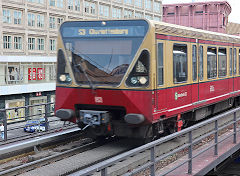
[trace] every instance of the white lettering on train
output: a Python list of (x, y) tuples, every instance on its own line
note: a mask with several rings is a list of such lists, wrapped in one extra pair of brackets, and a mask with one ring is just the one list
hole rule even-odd
[(183, 97), (187, 97), (187, 92), (179, 93), (175, 92), (175, 100), (177, 100), (179, 98)]

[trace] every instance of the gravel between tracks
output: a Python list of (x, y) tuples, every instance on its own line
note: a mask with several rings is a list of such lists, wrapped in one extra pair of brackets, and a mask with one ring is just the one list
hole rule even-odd
[(85, 167), (90, 166), (90, 165), (101, 161), (108, 158), (124, 152), (136, 146), (134, 145), (136, 144), (129, 145), (129, 144), (128, 140), (120, 140), (122, 141), (113, 142), (94, 149), (81, 153), (65, 159), (58, 161), (42, 167), (34, 169), (34, 170), (24, 173), (21, 174), (21, 176), (33, 176), (31, 175), (38, 176), (48, 175), (47, 176), (65, 175)]

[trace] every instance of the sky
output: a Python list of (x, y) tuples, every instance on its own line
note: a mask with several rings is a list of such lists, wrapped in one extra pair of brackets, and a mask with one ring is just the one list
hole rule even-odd
[[(232, 9), (232, 11), (229, 16), (229, 22), (239, 23), (240, 25), (240, 1), (238, 0), (225, 0), (231, 5)], [(223, 0), (163, 0), (163, 4), (167, 4), (180, 3), (188, 3), (193, 1), (198, 2), (215, 1), (225, 1)]]

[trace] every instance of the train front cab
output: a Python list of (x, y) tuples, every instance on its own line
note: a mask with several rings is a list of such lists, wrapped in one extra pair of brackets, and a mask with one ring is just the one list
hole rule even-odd
[[(101, 21), (79, 22), (66, 22), (61, 26), (58, 41), (58, 53), (56, 99), (56, 116), (64, 120), (69, 120), (73, 122), (78, 123), (79, 127), (92, 136), (104, 136), (111, 135), (140, 138), (145, 138), (151, 126), (153, 118), (153, 114), (156, 105), (155, 99), (156, 73), (154, 69), (156, 65), (155, 54), (155, 35), (153, 26), (147, 20), (120, 20), (118, 21)], [(116, 62), (127, 60), (120, 65)], [(111, 34), (106, 35), (105, 31), (110, 31)]]

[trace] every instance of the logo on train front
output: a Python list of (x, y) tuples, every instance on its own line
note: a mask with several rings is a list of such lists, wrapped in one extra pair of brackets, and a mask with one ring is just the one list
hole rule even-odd
[(95, 103), (103, 103), (103, 98), (101, 97), (95, 97)]

